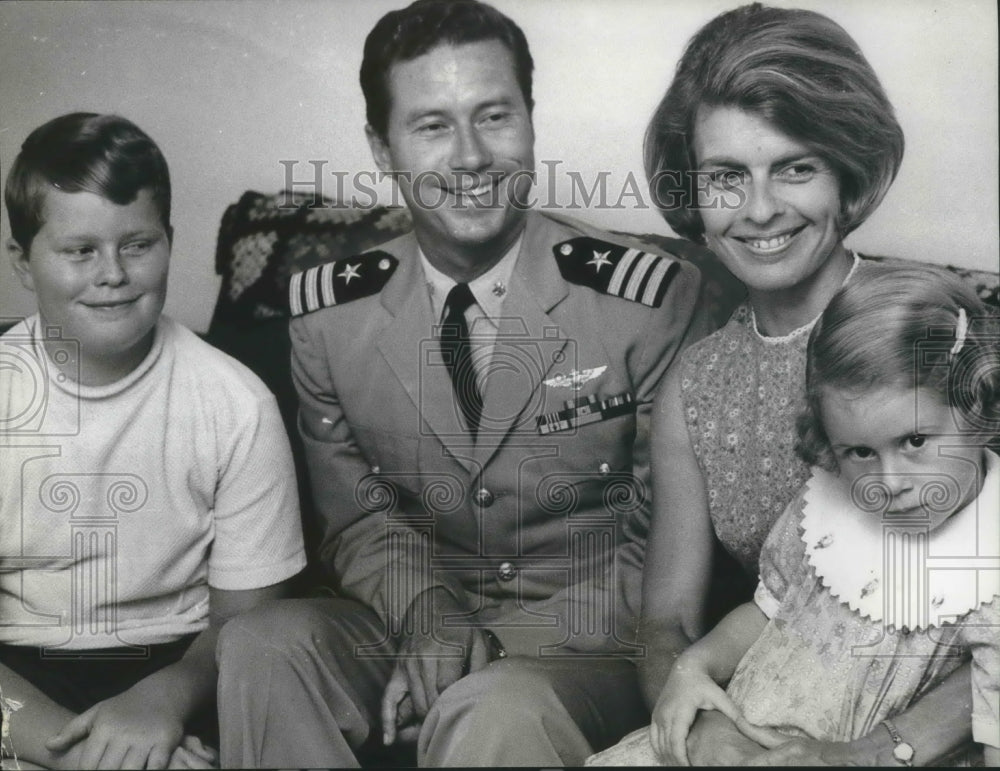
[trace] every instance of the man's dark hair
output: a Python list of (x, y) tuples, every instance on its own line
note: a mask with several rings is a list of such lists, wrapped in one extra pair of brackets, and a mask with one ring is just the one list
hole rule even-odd
[(390, 105), (388, 74), (394, 64), (413, 60), (441, 45), (455, 46), (477, 42), (496, 40), (505, 45), (514, 57), (516, 77), (529, 112), (533, 109), (532, 86), (533, 62), (524, 33), (512, 20), (492, 7), (477, 0), (417, 0), (405, 8), (390, 12), (380, 19), (366, 39), (360, 74), (360, 80), (366, 103), (366, 116), (368, 124), (381, 139), (386, 138)]

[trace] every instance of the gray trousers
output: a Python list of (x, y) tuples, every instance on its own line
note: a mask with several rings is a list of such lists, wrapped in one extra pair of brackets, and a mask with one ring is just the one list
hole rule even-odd
[[(384, 626), (372, 610), (344, 598), (273, 601), (231, 621), (221, 631), (218, 650), (221, 763), (225, 767), (307, 767), (358, 766), (366, 749), (381, 743), (380, 705), (383, 691), (393, 668), (392, 647), (384, 641)], [(581, 765), (590, 753), (614, 743), (627, 732), (649, 722), (633, 664), (627, 660), (572, 657), (538, 658), (515, 656), (492, 662), (488, 667), (460, 679), (440, 695), (422, 725), (415, 759), (420, 766)]]

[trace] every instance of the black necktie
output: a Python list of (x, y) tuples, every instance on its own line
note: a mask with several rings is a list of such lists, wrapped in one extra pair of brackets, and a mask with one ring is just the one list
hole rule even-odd
[(469, 338), (469, 330), (465, 315), (465, 310), (476, 302), (467, 284), (459, 283), (453, 287), (446, 298), (445, 313), (441, 328), (440, 340), (443, 358), (451, 377), (456, 400), (472, 436), (476, 436), (484, 403), (478, 386)]

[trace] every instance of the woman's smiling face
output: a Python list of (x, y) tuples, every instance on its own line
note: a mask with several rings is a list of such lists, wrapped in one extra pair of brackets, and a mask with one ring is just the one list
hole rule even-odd
[(839, 178), (826, 161), (805, 145), (782, 132), (762, 116), (733, 107), (701, 107), (695, 122), (693, 146), (700, 179), (698, 202), (708, 244), (728, 269), (753, 291), (770, 292), (808, 286), (836, 268), (834, 257), (844, 254), (839, 225), (841, 206)]

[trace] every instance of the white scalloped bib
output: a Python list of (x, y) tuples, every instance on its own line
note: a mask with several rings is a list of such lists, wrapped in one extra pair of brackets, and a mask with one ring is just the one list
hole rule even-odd
[(948, 623), (1000, 595), (1000, 457), (985, 450), (987, 472), (979, 496), (930, 533), (927, 527), (884, 522), (878, 514), (860, 509), (849, 500), (835, 474), (814, 467), (806, 490), (802, 524), (807, 557), (819, 578), (832, 595), (863, 616), (894, 629), (926, 629)]

